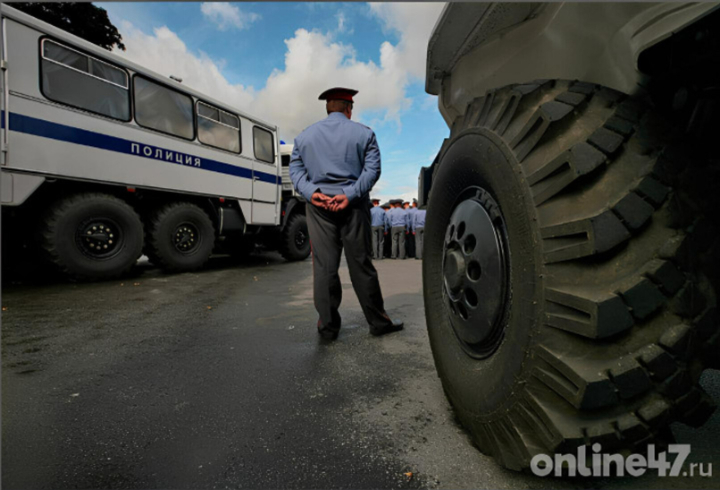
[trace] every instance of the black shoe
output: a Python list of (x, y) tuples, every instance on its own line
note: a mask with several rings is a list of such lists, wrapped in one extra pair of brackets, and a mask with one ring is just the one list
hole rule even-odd
[(371, 328), (370, 333), (374, 336), (381, 336), (390, 333), (398, 331), (403, 330), (404, 326), (404, 322), (397, 320), (393, 320), (391, 324), (383, 327), (377, 328)]
[(326, 330), (318, 330), (321, 340), (330, 342), (335, 340), (339, 337), (339, 332), (337, 332)]

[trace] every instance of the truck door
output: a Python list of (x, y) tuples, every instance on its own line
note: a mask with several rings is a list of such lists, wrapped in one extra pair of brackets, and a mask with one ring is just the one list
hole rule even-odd
[(279, 219), (277, 214), (278, 210), (279, 189), (278, 158), (274, 133), (259, 126), (253, 126), (252, 131), (253, 135), (252, 139), (254, 156), (253, 171), (253, 186), (252, 223), (277, 224)]
[(9, 92), (7, 72), (7, 57), (6, 20), (3, 16), (0, 20), (0, 100), (1, 116), (2, 120), (0, 126), (0, 166), (7, 165), (8, 136), (9, 114), (7, 104), (8, 104)]

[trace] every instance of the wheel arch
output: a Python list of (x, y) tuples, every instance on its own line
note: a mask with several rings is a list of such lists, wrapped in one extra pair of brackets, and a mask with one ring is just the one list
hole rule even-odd
[[(493, 88), (527, 80), (550, 79), (581, 80), (602, 85), (626, 93), (635, 93), (647, 75), (638, 69), (640, 58), (648, 49), (672, 38), (675, 34), (709, 15), (720, 11), (718, 3), (682, 4), (518, 4), (482, 3), (478, 4), (451, 4), (444, 10), (429, 42), (426, 81), (426, 92), (439, 96), (439, 109), (449, 126), (461, 114), (469, 101)], [(647, 65), (641, 62), (640, 67), (647, 71)]]
[[(22, 205), (17, 207), (19, 212), (31, 214), (47, 207), (47, 203), (69, 195), (92, 192), (102, 193), (114, 196), (128, 203), (145, 219), (152, 210), (167, 203), (183, 201), (198, 205), (206, 212), (213, 222), (217, 231), (220, 229), (220, 198), (203, 195), (188, 194), (147, 188), (141, 188), (96, 182), (91, 182), (67, 179), (46, 178), (34, 193), (28, 197)], [(242, 217), (242, 211), (236, 206), (238, 211)]]
[(291, 198), (285, 208), (283, 213), (281, 225), (281, 229), (284, 229), (290, 218), (293, 214), (297, 213), (306, 214), (305, 209), (305, 202), (299, 199), (295, 198)]

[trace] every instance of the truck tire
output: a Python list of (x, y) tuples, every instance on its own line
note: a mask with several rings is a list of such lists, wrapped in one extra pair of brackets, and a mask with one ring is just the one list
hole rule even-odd
[(124, 201), (111, 195), (98, 193), (82, 193), (63, 198), (52, 205), (41, 219), (40, 242), (46, 258), (64, 274), (76, 279), (99, 279), (119, 277), (128, 272), (136, 263), (142, 252), (144, 238), (142, 222), (133, 208)]
[(147, 230), (148, 242), (145, 252), (152, 263), (167, 271), (179, 272), (196, 270), (202, 267), (208, 260), (213, 250), (216, 238), (214, 225), (205, 211), (195, 204), (184, 202), (174, 202), (160, 207), (151, 215), (147, 222)]
[(711, 415), (715, 405), (697, 382), (704, 368), (716, 365), (720, 338), (715, 302), (716, 278), (703, 275), (720, 270), (714, 228), (702, 216), (717, 180), (704, 184), (705, 193), (692, 188), (703, 181), (702, 159), (689, 148), (665, 146), (677, 132), (641, 100), (589, 83), (542, 80), (493, 90), (471, 102), (442, 147), (429, 199), (423, 267), (425, 311), (430, 342), (438, 374), (452, 407), (480, 450), (511, 470), (527, 469), (536, 454), (575, 453), (579, 446), (600, 443), (604, 453), (626, 450), (645, 452), (649, 442), (661, 445), (671, 442), (670, 422), (678, 421), (697, 427)]
[(291, 216), (283, 229), (280, 246), (280, 253), (287, 261), (298, 261), (306, 259), (309, 255), (311, 250), (306, 216), (300, 213), (296, 213)]

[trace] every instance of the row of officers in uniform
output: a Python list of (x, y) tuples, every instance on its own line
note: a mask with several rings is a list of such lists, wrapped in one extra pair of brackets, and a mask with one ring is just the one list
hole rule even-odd
[(380, 199), (372, 199), (371, 219), (372, 231), (372, 243), (373, 259), (379, 260), (384, 258), (401, 259), (411, 258), (422, 259), (426, 210), (417, 208), (417, 200), (413, 199), (412, 203), (398, 199), (392, 200), (380, 206)]

